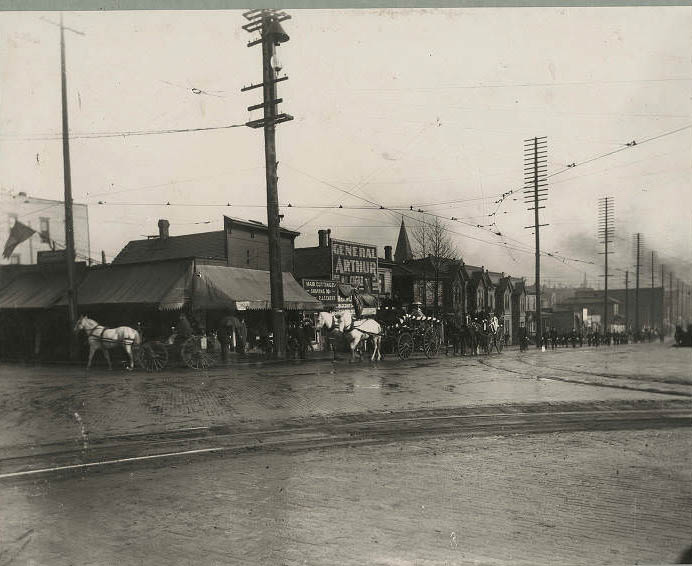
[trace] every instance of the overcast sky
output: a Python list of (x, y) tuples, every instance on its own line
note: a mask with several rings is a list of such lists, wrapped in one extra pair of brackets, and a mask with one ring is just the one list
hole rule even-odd
[[(544, 279), (581, 281), (585, 273), (595, 286), (603, 269), (596, 239), (598, 198), (607, 195), (615, 198), (617, 241), (612, 264), (623, 271), (632, 265), (631, 234), (640, 230), (650, 247), (688, 279), (692, 270), (692, 7), (583, 8), (412, 10), (292, 10), (293, 19), (283, 24), (292, 39), (278, 50), (288, 81), (278, 84), (283, 109), (296, 119), (278, 127), (279, 201), (294, 207), (283, 209), (285, 226), (302, 231), (297, 246), (316, 245), (318, 228), (331, 228), (334, 237), (383, 245), (396, 243), (400, 214), (347, 208), (372, 205), (337, 188), (390, 208), (410, 206), (462, 222), (447, 221), (451, 235), (465, 261), (533, 279), (532, 234), (523, 228), (534, 220), (517, 194), (495, 203), (503, 192), (522, 187), (524, 138), (548, 136), (550, 191), (543, 215), (542, 248), (563, 258), (542, 260)], [(262, 131), (243, 127), (197, 132), (134, 136), (79, 138), (82, 134), (201, 128), (240, 124), (254, 117), (245, 108), (259, 102), (261, 90), (240, 93), (240, 87), (261, 80), (261, 48), (248, 48), (242, 12), (177, 12), (64, 13), (65, 24), (85, 35), (66, 32), (74, 200), (89, 204), (92, 256), (112, 258), (127, 241), (156, 233), (157, 218), (168, 218), (174, 235), (222, 228), (222, 214), (266, 221)], [(4, 13), (0, 15), (0, 187), (38, 197), (60, 199), (63, 191), (60, 133), (59, 33), (56, 13)], [(309, 209), (302, 206), (341, 205), (344, 209)], [(580, 163), (622, 148), (626, 150), (584, 164)], [(617, 286), (625, 274), (614, 270)]]

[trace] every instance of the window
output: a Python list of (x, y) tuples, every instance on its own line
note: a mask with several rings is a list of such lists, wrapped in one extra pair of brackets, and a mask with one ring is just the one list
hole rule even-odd
[(619, 310), (619, 305), (615, 303), (613, 305), (613, 314), (616, 315), (618, 314)]
[(39, 230), (41, 241), (45, 243), (50, 241), (50, 222), (49, 218), (45, 217), (40, 217), (39, 222)]
[(379, 277), (379, 289), (380, 293), (384, 293), (386, 291), (385, 286), (385, 275), (384, 273), (380, 273), (378, 277)]
[(504, 298), (504, 307), (505, 311), (509, 311), (510, 307), (509, 305), (510, 301), (510, 297), (508, 293), (505, 293)]
[(250, 233), (250, 238), (253, 239), (255, 238), (255, 233), (256, 232), (252, 231)]
[(246, 250), (246, 264), (249, 265), (250, 265), (250, 249)]

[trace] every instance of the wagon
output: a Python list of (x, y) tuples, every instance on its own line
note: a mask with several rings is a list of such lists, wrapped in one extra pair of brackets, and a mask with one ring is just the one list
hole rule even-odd
[(380, 320), (384, 331), (382, 343), (382, 350), (384, 354), (395, 354), (401, 359), (408, 359), (414, 352), (423, 352), (429, 359), (438, 355), (441, 340), (439, 323), (436, 319), (418, 320), (405, 316), (394, 320)]
[(213, 367), (216, 363), (216, 340), (205, 335), (193, 335), (181, 342), (174, 342), (159, 340), (153, 340), (145, 342), (136, 348), (135, 356), (139, 366), (149, 372), (155, 372), (163, 370), (168, 365), (169, 361), (178, 361), (190, 368), (199, 370)]

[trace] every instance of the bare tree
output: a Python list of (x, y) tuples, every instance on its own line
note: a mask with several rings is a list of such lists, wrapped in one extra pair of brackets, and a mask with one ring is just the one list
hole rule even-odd
[(436, 313), (439, 305), (440, 275), (445, 264), (458, 258), (459, 254), (457, 249), (451, 238), (446, 225), (437, 216), (432, 219), (426, 219), (414, 226), (412, 232), (414, 243), (414, 253), (417, 258), (427, 258), (432, 271), (432, 281), (428, 282), (427, 277), (427, 264), (423, 272), (423, 302), (427, 307), (427, 293), (430, 288), (434, 298), (434, 308)]

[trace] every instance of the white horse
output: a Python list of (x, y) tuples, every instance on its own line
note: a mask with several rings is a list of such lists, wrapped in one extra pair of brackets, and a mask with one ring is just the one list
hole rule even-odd
[(339, 329), (347, 339), (352, 355), (352, 361), (355, 361), (356, 349), (361, 342), (370, 341), (373, 345), (373, 353), (371, 357), (371, 361), (375, 361), (382, 358), (380, 348), (382, 332), (382, 328), (378, 322), (372, 319), (364, 319), (354, 320), (350, 312), (347, 311), (341, 314), (338, 325)]
[(328, 332), (333, 330), (338, 329), (338, 315), (333, 314), (328, 312), (323, 311), (318, 314), (318, 320), (315, 329), (320, 331), (323, 327)]
[(129, 360), (128, 370), (134, 369), (134, 360), (132, 350), (132, 345), (141, 345), (141, 337), (138, 331), (132, 328), (124, 326), (110, 329), (85, 316), (81, 316), (75, 325), (74, 330), (76, 332), (83, 330), (87, 333), (88, 341), (90, 348), (87, 369), (89, 369), (91, 365), (93, 357), (97, 350), (102, 350), (110, 370), (112, 367), (110, 357), (108, 350), (113, 349), (119, 346), (123, 346), (128, 356)]

